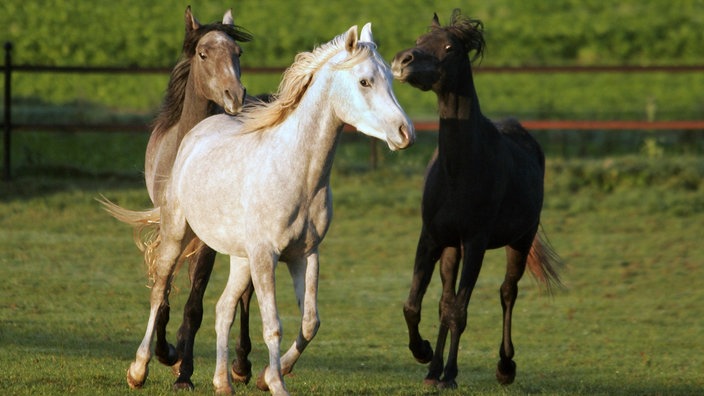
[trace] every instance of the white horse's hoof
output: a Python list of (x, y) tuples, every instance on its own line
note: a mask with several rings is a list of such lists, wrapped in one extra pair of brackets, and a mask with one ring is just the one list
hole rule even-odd
[(127, 371), (126, 379), (128, 384), (131, 389), (141, 389), (145, 382), (148, 375), (148, 367), (145, 367), (143, 374), (141, 376), (133, 374), (135, 362), (133, 362), (130, 367)]

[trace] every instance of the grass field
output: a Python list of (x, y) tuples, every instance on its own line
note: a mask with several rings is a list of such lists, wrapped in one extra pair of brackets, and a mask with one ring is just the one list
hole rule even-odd
[[(704, 332), (704, 246), (701, 242), (704, 215), (704, 161), (699, 157), (625, 157), (590, 159), (549, 159), (543, 226), (567, 265), (563, 275), (568, 290), (548, 298), (528, 277), (522, 281), (513, 329), (518, 375), (515, 384), (502, 388), (494, 379), (500, 336), (501, 311), (497, 291), (503, 276), (503, 251), (489, 251), (470, 305), (468, 328), (463, 337), (459, 361), (459, 389), (442, 395), (565, 394), (640, 394), (683, 395), (704, 393), (701, 342)], [(0, 393), (21, 395), (66, 394), (128, 394), (124, 375), (142, 337), (148, 314), (148, 290), (144, 269), (128, 228), (105, 214), (94, 200), (100, 193), (130, 208), (143, 208), (149, 203), (140, 173), (143, 137), (116, 136), (102, 142), (82, 135), (72, 138), (50, 155), (72, 157), (76, 147), (94, 147), (94, 153), (83, 153), (79, 168), (56, 168), (40, 158), (24, 163), (15, 180), (0, 185), (0, 311)], [(440, 393), (422, 386), (425, 367), (416, 363), (407, 349), (406, 331), (401, 309), (408, 290), (419, 222), (419, 206), (423, 169), (432, 149), (432, 137), (424, 136), (409, 152), (383, 153), (380, 169), (369, 170), (367, 140), (346, 137), (339, 149), (333, 177), (335, 218), (321, 249), (320, 297), (321, 329), (287, 381), (290, 392), (300, 395), (423, 395)], [(228, 276), (225, 258), (220, 256), (206, 298), (206, 314), (196, 347), (195, 394), (211, 394), (214, 365), (214, 306)], [(299, 323), (287, 271), (281, 265), (277, 276), (286, 347), (292, 341)], [(171, 371), (154, 360), (147, 383), (139, 395), (171, 394)], [(423, 334), (433, 340), (435, 336), (440, 281), (434, 278), (424, 304)], [(266, 356), (257, 308), (252, 318), (255, 371), (264, 367)], [(173, 340), (188, 287), (182, 275), (172, 296), (173, 313), (169, 336)], [(262, 394), (251, 385), (237, 389), (237, 394)]]

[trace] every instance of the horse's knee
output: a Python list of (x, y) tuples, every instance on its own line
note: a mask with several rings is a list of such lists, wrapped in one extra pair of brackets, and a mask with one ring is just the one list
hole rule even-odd
[(317, 314), (315, 315), (311, 315), (310, 317), (304, 318), (301, 329), (302, 335), (306, 340), (312, 340), (315, 336), (320, 326), (321, 322)]

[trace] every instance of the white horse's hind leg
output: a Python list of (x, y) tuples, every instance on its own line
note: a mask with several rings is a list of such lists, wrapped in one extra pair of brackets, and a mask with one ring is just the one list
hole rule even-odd
[(249, 284), (250, 278), (250, 272), (248, 260), (245, 258), (240, 258), (232, 256), (230, 259), (230, 272), (226, 286), (216, 306), (216, 324), (215, 326), (217, 338), (216, 359), (216, 367), (213, 382), (216, 393), (222, 393), (229, 394), (233, 392), (232, 382), (230, 377), (228, 368), (229, 352), (228, 340), (231, 326), (235, 318), (237, 303)]
[(153, 339), (156, 321), (160, 310), (168, 307), (168, 295), (170, 290), (172, 277), (176, 262), (181, 252), (181, 239), (163, 238), (157, 250), (158, 257), (155, 274), (155, 280), (151, 289), (150, 300), (150, 315), (146, 331), (143, 339), (137, 351), (135, 361), (131, 363), (127, 373), (127, 380), (130, 387), (134, 389), (142, 387), (146, 380), (148, 373), (148, 365), (151, 358), (151, 343)]
[(306, 258), (295, 262), (289, 263), (289, 271), (293, 280), (296, 295), (302, 317), (301, 322), (301, 327), (297, 339), (281, 359), (281, 366), (282, 374), (285, 375), (291, 372), (295, 364), (307, 346), (316, 334), (320, 325), (317, 304), (317, 297), (319, 266), (319, 257), (317, 251)]

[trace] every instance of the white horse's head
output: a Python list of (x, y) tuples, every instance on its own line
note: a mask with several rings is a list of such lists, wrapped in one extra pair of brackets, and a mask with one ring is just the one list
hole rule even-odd
[(332, 104), (338, 117), (364, 134), (386, 141), (391, 150), (405, 149), (415, 141), (415, 132), (413, 124), (396, 99), (392, 86), (393, 78), (389, 66), (377, 52), (372, 35), (371, 24), (367, 23), (363, 28), (359, 40), (357, 36), (357, 26), (351, 27), (345, 34), (345, 51), (336, 56), (335, 75), (331, 88), (338, 93), (331, 96)]

